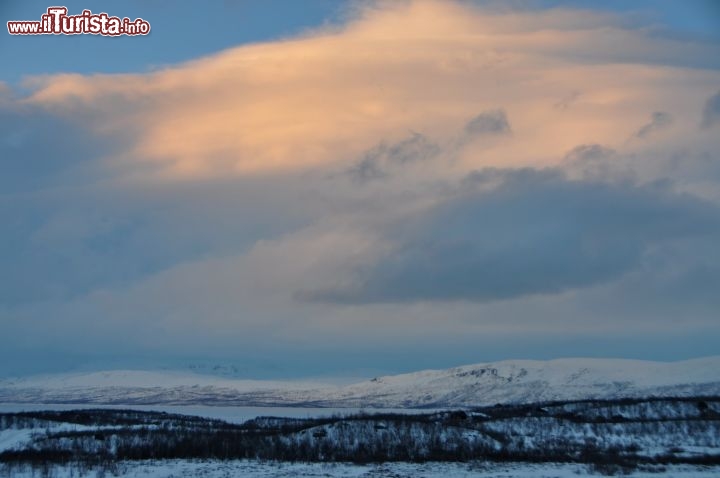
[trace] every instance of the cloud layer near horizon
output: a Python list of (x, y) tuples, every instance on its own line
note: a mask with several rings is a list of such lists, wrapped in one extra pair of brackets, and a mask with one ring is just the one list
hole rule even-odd
[(500, 336), (522, 343), (539, 330), (555, 341), (587, 336), (617, 339), (630, 331), (647, 334), (650, 357), (682, 357), (694, 354), (686, 340), (671, 354), (651, 346), (674, 337), (673, 325), (681, 312), (686, 336), (720, 337), (715, 291), (720, 282), (720, 190), (718, 98), (720, 94), (720, 46), (710, 41), (681, 38), (597, 12), (568, 10), (493, 12), (464, 3), (416, 1), (368, 3), (354, 12), (346, 24), (309, 31), (300, 37), (234, 48), (206, 58), (149, 72), (118, 75), (51, 75), (26, 79), (24, 96), (4, 85), (0, 92), (0, 153), (6, 174), (0, 177), (0, 217), (5, 225), (0, 260), (5, 273), (0, 288), (0, 323), (19, 339), (5, 354), (26, 354), (36, 350), (84, 349), (88, 355), (142, 353), (152, 356), (180, 356), (194, 343), (199, 354), (243, 348), (249, 355), (287, 356), (342, 340), (358, 354), (402, 340), (404, 349), (418, 351), (435, 341), (491, 340)]

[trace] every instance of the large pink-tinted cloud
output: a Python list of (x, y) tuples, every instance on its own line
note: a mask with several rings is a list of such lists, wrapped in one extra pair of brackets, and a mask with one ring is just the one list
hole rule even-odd
[(313, 31), (294, 39), (243, 46), (195, 61), (147, 73), (118, 75), (55, 75), (27, 80), (34, 93), (26, 100), (61, 114), (81, 118), (94, 130), (125, 137), (127, 148), (107, 159), (118, 163), (122, 172), (132, 172), (134, 166), (148, 167), (160, 178), (192, 178), (306, 169), (351, 161), (382, 140), (397, 140), (416, 130), (448, 142), (478, 113), (503, 108), (514, 131), (511, 140), (468, 142), (458, 155), (460, 168), (556, 165), (567, 151), (580, 144), (594, 143), (643, 149), (643, 142), (631, 140), (655, 110), (670, 112), (674, 124), (653, 136), (654, 142), (696, 137), (697, 113), (720, 82), (719, 72), (701, 68), (703, 55), (717, 54), (717, 47), (649, 35), (641, 29), (623, 28), (616, 17), (585, 11), (550, 11), (542, 13), (489, 13), (461, 3), (433, 1), (408, 2), (381, 2), (358, 9), (350, 23), (338, 28)]

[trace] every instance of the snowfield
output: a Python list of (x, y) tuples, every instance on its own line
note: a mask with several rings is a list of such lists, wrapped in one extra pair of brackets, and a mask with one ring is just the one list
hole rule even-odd
[(716, 476), (720, 469), (720, 396), (572, 401), (483, 407), (472, 410), (449, 410), (410, 414), (382, 412), (305, 418), (264, 416), (240, 423), (163, 412), (112, 408), (89, 408), (0, 413), (0, 476), (32, 476), (33, 472), (42, 476), (277, 476), (533, 476), (608, 475), (618, 474), (688, 476)]
[[(183, 477), (216, 478), (244, 477), (249, 478), (294, 477), (357, 478), (555, 478), (575, 478), (582, 476), (599, 478), (605, 476), (591, 472), (586, 466), (569, 464), (479, 463), (427, 463), (423, 464), (393, 463), (373, 465), (364, 465), (325, 463), (283, 463), (240, 460), (226, 462), (206, 461), (170, 460), (166, 461), (152, 461), (141, 463), (127, 462), (119, 463), (113, 471), (104, 476), (122, 476), (142, 478), (176, 478)], [(716, 467), (681, 466), (677, 465), (646, 472), (635, 472), (628, 476), (639, 478), (658, 478), (664, 476), (680, 478), (716, 478), (720, 470)], [(96, 470), (83, 471), (69, 467), (50, 468), (49, 476), (56, 478), (95, 478), (99, 476)], [(38, 471), (27, 470), (14, 471), (11, 478), (26, 478), (42, 476)]]
[(126, 370), (44, 376), (0, 380), (0, 402), (31, 403), (61, 403), (167, 405), (346, 407), (402, 408), (483, 406), (498, 403), (523, 403), (547, 401), (627, 397), (720, 395), (720, 356), (677, 362), (659, 362), (615, 359), (562, 359), (547, 361), (516, 360), (470, 365), (443, 370), (430, 370), (400, 375), (380, 377), (346, 386), (339, 386), (320, 382), (243, 380), (176, 372), (130, 371)]

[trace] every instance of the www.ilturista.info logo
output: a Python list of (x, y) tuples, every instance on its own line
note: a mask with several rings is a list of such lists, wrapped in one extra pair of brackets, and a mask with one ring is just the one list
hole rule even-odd
[(67, 35), (88, 34), (111, 36), (129, 35), (129, 36), (149, 34), (151, 28), (150, 23), (140, 18), (132, 21), (128, 18), (121, 18), (103, 13), (95, 14), (86, 9), (80, 15), (68, 15), (67, 7), (51, 7), (47, 9), (47, 13), (42, 15), (40, 21), (7, 21), (8, 31), (11, 35), (47, 35), (52, 34), (56, 35), (63, 34)]

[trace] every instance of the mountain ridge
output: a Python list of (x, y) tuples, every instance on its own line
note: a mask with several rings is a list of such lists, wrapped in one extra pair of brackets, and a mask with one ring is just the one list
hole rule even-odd
[(485, 406), (497, 403), (524, 403), (561, 400), (647, 397), (720, 395), (720, 355), (674, 362), (661, 362), (623, 359), (567, 358), (543, 361), (535, 360), (511, 360), (488, 362), (436, 370), (425, 370), (404, 374), (383, 376), (343, 386), (316, 381), (275, 381), (235, 379), (182, 372), (131, 370), (119, 370), (40, 376), (0, 380), (0, 402), (156, 405), (298, 406), (394, 408), (459, 407)]

